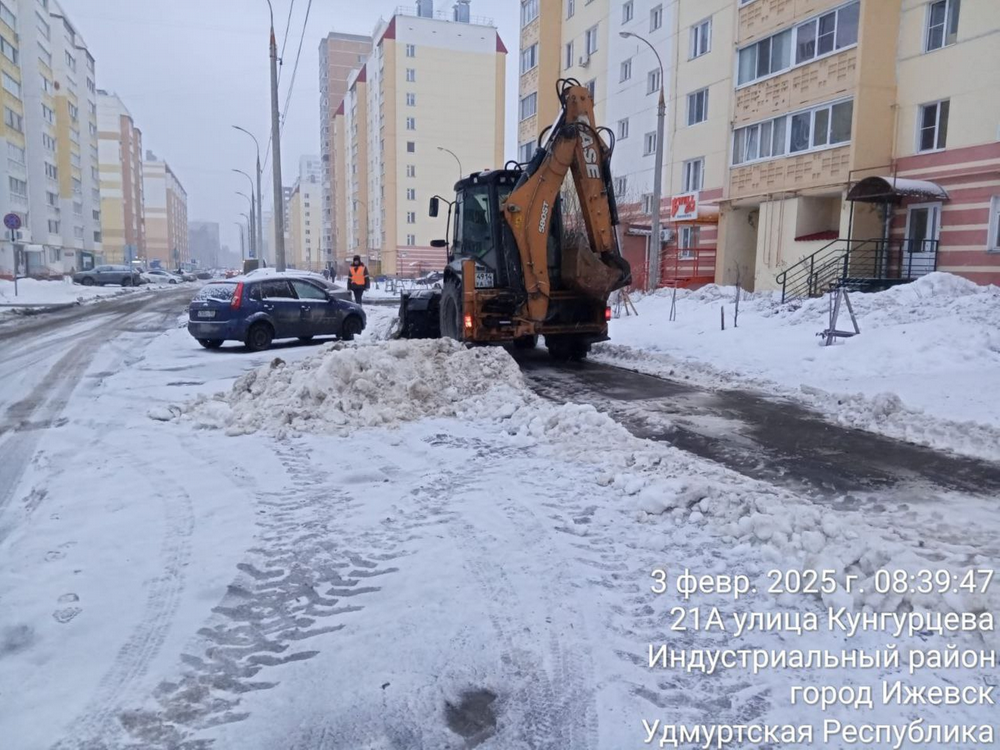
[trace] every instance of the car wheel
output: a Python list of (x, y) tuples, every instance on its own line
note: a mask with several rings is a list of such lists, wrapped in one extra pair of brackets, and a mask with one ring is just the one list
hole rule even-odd
[(273, 340), (274, 332), (272, 328), (268, 323), (259, 322), (252, 325), (247, 334), (245, 342), (247, 348), (251, 351), (257, 352), (265, 350), (269, 348)]
[(305, 336), (299, 336), (298, 339), (300, 342), (307, 343), (312, 341), (314, 337), (315, 336), (309, 335)]
[(84, 277), (81, 281), (80, 283), (85, 286), (93, 286), (95, 283), (94, 279), (89, 277)]
[(198, 343), (203, 347), (207, 349), (212, 350), (221, 348), (224, 342), (223, 340), (211, 339), (198, 339)]
[(170, 279), (168, 283), (172, 285), (176, 285), (178, 283), (176, 279)]
[(121, 286), (124, 287), (128, 287), (132, 285), (132, 279), (128, 278), (123, 278), (121, 282)]
[(355, 315), (351, 315), (344, 320), (341, 331), (340, 339), (344, 341), (352, 341), (357, 336), (361, 334), (363, 330), (363, 325), (361, 319)]

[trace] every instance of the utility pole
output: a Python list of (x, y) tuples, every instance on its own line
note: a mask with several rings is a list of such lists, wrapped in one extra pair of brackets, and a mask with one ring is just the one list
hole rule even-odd
[(665, 103), (665, 73), (661, 58), (654, 45), (643, 37), (631, 32), (619, 32), (622, 38), (634, 37), (648, 45), (656, 57), (660, 71), (660, 88), (657, 115), (657, 135), (654, 174), (652, 217), (649, 247), (649, 265), (647, 277), (647, 291), (653, 291), (658, 287), (660, 279), (660, 264), (661, 246), (660, 235), (662, 182), (666, 104)]
[(234, 128), (250, 136), (253, 140), (255, 144), (257, 157), (256, 166), (256, 178), (258, 209), (256, 217), (257, 221), (256, 230), (257, 230), (256, 245), (260, 251), (261, 259), (263, 256), (264, 240), (262, 218), (263, 213), (262, 206), (263, 201), (262, 182), (262, 169), (260, 155), (259, 143), (255, 136), (247, 130), (239, 126), (233, 125)]
[(246, 260), (245, 244), (243, 226), (242, 222), (235, 222), (239, 228), (240, 234), (241, 262)]
[(267, 0), (271, 14), (270, 43), (271, 94), (273, 174), (275, 245), (275, 266), (278, 273), (286, 270), (285, 246), (284, 241), (284, 217), (283, 192), (281, 171), (280, 130), (280, 119), (278, 89), (278, 76), (277, 72), (278, 54), (274, 27), (273, 8), (271, 0)]
[(250, 204), (250, 213), (248, 217), (249, 225), (249, 241), (250, 253), (253, 258), (259, 258), (257, 251), (257, 247), (254, 238), (254, 210), (255, 208), (253, 199), (240, 191), (237, 191), (236, 194), (241, 196), (248, 200)]
[[(247, 221), (248, 233), (250, 236), (250, 241), (249, 243), (251, 247), (250, 252), (253, 256), (252, 236), (252, 232), (249, 228), (253, 226), (251, 219), (247, 213), (243, 212), (244, 213), (239, 214), (244, 217)], [(241, 245), (242, 247), (243, 231), (243, 226), (241, 222)], [(245, 256), (243, 260), (246, 260)]]

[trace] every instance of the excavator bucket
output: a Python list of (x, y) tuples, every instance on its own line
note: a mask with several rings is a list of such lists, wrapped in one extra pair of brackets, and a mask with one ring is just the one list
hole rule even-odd
[(562, 277), (565, 284), (576, 291), (589, 297), (600, 299), (605, 298), (613, 291), (623, 286), (626, 282), (621, 268), (607, 265), (587, 247), (565, 246), (562, 250)]

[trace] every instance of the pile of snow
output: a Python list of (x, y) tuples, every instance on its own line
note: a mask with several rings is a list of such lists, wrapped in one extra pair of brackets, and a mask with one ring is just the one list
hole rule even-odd
[[(994, 397), (995, 374), (1000, 366), (1000, 287), (978, 285), (951, 274), (935, 273), (880, 293), (850, 295), (862, 333), (825, 348), (817, 334), (828, 326), (828, 299), (811, 299), (782, 305), (779, 293), (749, 294), (740, 301), (738, 327), (733, 327), (735, 288), (711, 285), (695, 291), (678, 291), (676, 321), (669, 321), (672, 292), (665, 289), (636, 301), (639, 316), (621, 317), (611, 323), (611, 343), (596, 348), (597, 359), (662, 376), (685, 379), (712, 387), (748, 386), (801, 400), (844, 424), (940, 448), (992, 459), (1000, 458), (1000, 400)], [(838, 326), (842, 330), (851, 330), (850, 316), (843, 310)], [(720, 330), (720, 308), (726, 312), (726, 330)]]
[(498, 413), (530, 397), (518, 366), (504, 350), (494, 347), (469, 349), (449, 339), (352, 344), (334, 343), (316, 355), (292, 364), (278, 359), (239, 378), (229, 393), (199, 399), (182, 411), (199, 426), (223, 428), (231, 436), (262, 431), (278, 434), (302, 431), (347, 434), (360, 428), (390, 425), (429, 416), (456, 416), (473, 409), (478, 415), (491, 411)]
[(93, 286), (89, 287), (73, 284), (69, 277), (49, 280), (27, 278), (18, 280), (16, 296), (14, 282), (0, 279), (0, 305), (7, 307), (14, 306), (35, 307), (39, 306), (82, 303), (88, 301), (134, 293), (138, 289), (115, 286)]

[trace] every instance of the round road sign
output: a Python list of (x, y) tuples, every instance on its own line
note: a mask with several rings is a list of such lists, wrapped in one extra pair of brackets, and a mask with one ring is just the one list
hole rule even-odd
[(3, 222), (5, 227), (10, 230), (17, 230), (21, 228), (22, 224), (20, 216), (15, 213), (8, 213), (4, 218)]

